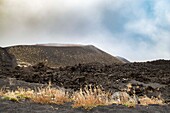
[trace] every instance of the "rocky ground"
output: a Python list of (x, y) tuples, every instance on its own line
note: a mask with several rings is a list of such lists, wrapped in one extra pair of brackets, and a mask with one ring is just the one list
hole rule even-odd
[[(63, 87), (69, 90), (74, 91), (80, 88), (90, 84), (95, 85), (100, 85), (106, 90), (112, 92), (121, 91), (125, 91), (127, 88), (128, 83), (133, 87), (127, 92), (131, 95), (135, 93), (137, 96), (141, 96), (146, 95), (149, 97), (162, 97), (165, 101), (167, 105), (162, 106), (156, 105), (151, 105), (146, 107), (142, 106), (136, 106), (136, 108), (129, 108), (121, 105), (103, 106), (95, 108), (89, 111), (88, 112), (95, 113), (109, 112), (122, 113), (134, 112), (135, 113), (144, 113), (142, 112), (151, 113), (170, 113), (170, 107), (169, 105), (170, 101), (170, 61), (162, 60), (157, 61), (138, 63), (115, 64), (109, 65), (97, 63), (80, 64), (73, 66), (68, 66), (56, 68), (51, 68), (47, 66), (42, 63), (32, 66), (26, 67), (17, 67), (13, 68), (5, 67), (1, 67), (0, 76), (0, 87), (9, 87), (14, 89), (18, 86), (27, 87), (38, 87), (49, 83), (47, 82), (51, 81), (54, 87)], [(58, 112), (56, 113), (73, 112), (82, 113), (87, 112), (80, 108), (76, 109), (71, 108), (68, 104), (62, 106), (54, 105), (44, 105), (36, 104), (29, 102), (24, 102), (18, 103), (7, 101), (1, 100), (0, 105), (0, 112), (5, 113), (12, 112), (10, 111), (17, 112), (26, 112), (39, 113), (37, 112), (45, 113)]]

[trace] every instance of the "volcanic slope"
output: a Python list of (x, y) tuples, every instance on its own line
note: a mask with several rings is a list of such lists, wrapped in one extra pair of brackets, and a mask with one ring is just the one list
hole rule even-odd
[(7, 51), (3, 48), (0, 47), (0, 67), (6, 66), (4, 67), (8, 66), (6, 67), (15, 67), (16, 66), (15, 62), (15, 58), (11, 55), (9, 55)]
[(126, 59), (122, 57), (118, 56), (115, 57), (117, 58), (123, 62), (125, 63), (129, 63), (131, 62)]
[(15, 57), (17, 61), (17, 64), (21, 64), (23, 63), (32, 65), (36, 64), (40, 62), (43, 62), (50, 67), (51, 67), (72, 66), (78, 64), (83, 64), (95, 62), (105, 64), (122, 64), (123, 62), (118, 59), (119, 58), (114, 57), (107, 53), (91, 45), (83, 46), (82, 45), (76, 46), (54, 46), (36, 45), (18, 45), (20, 46), (15, 46), (7, 47), (6, 49), (10, 55), (16, 56)]

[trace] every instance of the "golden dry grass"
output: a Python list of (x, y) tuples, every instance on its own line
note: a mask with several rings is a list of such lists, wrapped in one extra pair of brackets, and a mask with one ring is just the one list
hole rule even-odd
[[(146, 96), (141, 96), (141, 98), (140, 96), (138, 100), (140, 103), (140, 105), (145, 105), (156, 104), (163, 105), (164, 103), (164, 101), (161, 97), (157, 98), (154, 97), (150, 98)], [(134, 90), (132, 88), (132, 84), (130, 83), (127, 84), (127, 90), (126, 88), (127, 92), (131, 92), (129, 91)], [(135, 90), (134, 93), (135, 95)], [(139, 86), (138, 85), (138, 87), (139, 87)], [(128, 101), (128, 103), (129, 103), (129, 102)]]
[[(83, 89), (78, 90), (80, 91), (75, 92), (71, 95), (69, 95), (69, 93), (63, 89), (51, 88), (50, 85), (44, 88), (38, 88), (35, 90), (20, 88), (14, 91), (6, 90), (0, 90), (0, 96), (3, 98), (1, 99), (5, 99), (13, 101), (18, 101), (28, 99), (36, 103), (47, 104), (63, 104), (69, 102), (73, 102), (72, 107), (75, 108), (82, 107), (86, 109), (91, 109), (98, 106), (109, 105), (113, 104), (113, 103), (117, 104), (121, 104), (126, 106), (129, 107), (135, 107), (137, 103), (136, 103), (134, 98), (129, 96), (126, 92), (120, 92), (118, 93), (119, 95), (117, 99), (114, 99), (112, 94), (109, 92), (104, 91), (102, 87), (98, 86), (95, 87), (90, 85), (87, 86)], [(164, 103), (163, 99), (159, 98), (149, 98), (145, 96), (141, 97), (139, 97), (140, 105), (144, 105), (155, 104), (163, 105)]]
[(64, 104), (65, 102), (69, 102), (70, 100), (68, 94), (68, 93), (62, 90), (54, 88), (50, 88), (49, 86), (44, 88), (39, 88), (36, 90), (27, 89), (19, 88), (17, 90), (13, 91), (8, 90), (6, 91), (1, 90), (0, 92), (0, 96), (4, 97), (3, 98), (3, 99), (15, 101), (21, 101), (19, 100), (29, 99), (34, 102), (36, 103), (47, 104)]
[(73, 103), (74, 101), (73, 106), (74, 108), (81, 107), (85, 108), (86, 109), (90, 109), (97, 106), (102, 105), (108, 105), (113, 103), (114, 102), (110, 99), (111, 97), (111, 93), (103, 91), (101, 87), (98, 86), (93, 88), (92, 87), (90, 84), (88, 87), (87, 85), (84, 89), (80, 89), (80, 91), (74, 93), (72, 97)]
[(3, 89), (0, 89), (0, 95), (1, 97), (4, 93)]
[(142, 96), (144, 97), (140, 97), (139, 100), (141, 105), (157, 104), (162, 105), (164, 104), (164, 100), (160, 98), (161, 99), (157, 98), (153, 98), (155, 97), (151, 98), (150, 98), (146, 96)]
[(28, 90), (21, 88), (16, 89), (18, 90), (12, 91), (8, 90), (4, 91), (6, 90), (1, 90), (0, 95), (5, 99), (13, 101), (18, 101), (23, 100), (29, 98), (27, 99), (31, 98), (31, 97), (33, 94), (33, 90), (28, 89)]
[(70, 102), (70, 100), (68, 92), (58, 89), (54, 88), (47, 87), (45, 88), (38, 88), (38, 91), (32, 95), (31, 100), (34, 102), (44, 104), (63, 104), (67, 102)]
[(137, 103), (137, 101), (135, 95), (132, 97), (126, 92), (117, 92), (113, 94), (112, 97), (116, 103), (117, 104), (125, 105), (126, 106), (131, 107), (135, 107)]

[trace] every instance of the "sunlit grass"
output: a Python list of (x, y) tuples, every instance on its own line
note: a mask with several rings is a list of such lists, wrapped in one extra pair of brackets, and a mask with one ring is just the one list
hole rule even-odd
[(63, 104), (67, 102), (70, 102), (70, 100), (68, 92), (64, 91), (63, 90), (54, 88), (47, 87), (45, 88), (38, 88), (38, 91), (37, 91), (32, 95), (31, 100), (36, 103), (47, 104)]
[(48, 86), (49, 87), (42, 88), (38, 88), (35, 90), (19, 88), (17, 90), (13, 91), (7, 90), (8, 91), (1, 90), (0, 92), (0, 96), (2, 96), (2, 99), (11, 100), (11, 101), (15, 101), (19, 102), (17, 101), (28, 99), (36, 103), (47, 104), (64, 104), (66, 102), (70, 102), (70, 100), (69, 96), (67, 92), (59, 89), (53, 88), (52, 88)]
[(141, 105), (145, 105), (156, 104), (163, 105), (164, 104), (164, 100), (160, 98), (153, 98), (155, 97), (150, 98), (146, 96), (142, 96), (144, 97), (140, 97), (139, 100)]
[(90, 109), (94, 107), (96, 107), (100, 105), (108, 105), (113, 104), (114, 101), (111, 98), (111, 93), (103, 91), (101, 87), (98, 86), (93, 88), (92, 87), (90, 84), (88, 87), (87, 85), (84, 89), (80, 89), (80, 91), (75, 92), (73, 95), (72, 100), (73, 98), (73, 106), (74, 108), (81, 107), (85, 108), (86, 109)]
[[(90, 109), (91, 109), (98, 106), (103, 106), (115, 104), (119, 104), (124, 105), (128, 107), (135, 107), (137, 104), (135, 98), (131, 97), (125, 92), (120, 92), (114, 93), (114, 96), (112, 93), (104, 91), (102, 87), (100, 86), (95, 86), (89, 85), (84, 88), (82, 88), (78, 91), (69, 94), (65, 89), (62, 89), (52, 88), (50, 85), (44, 88), (38, 88), (34, 90), (29, 89), (19, 88), (18, 89), (14, 91), (10, 90), (0, 90), (0, 95), (2, 99), (19, 102), (19, 101), (28, 99), (29, 100), (35, 103), (46, 104), (62, 104), (70, 102), (72, 103), (72, 107), (75, 108), (81, 107), (89, 110)], [(163, 105), (164, 103), (163, 99), (159, 98), (150, 98), (146, 96), (139, 97), (139, 99), (138, 100), (140, 104), (138, 105), (143, 105), (156, 104)], [(113, 98), (113, 96), (115, 97), (117, 98)]]
[(2, 90), (1, 89), (0, 96), (4, 97), (2, 98), (4, 99), (14, 101), (18, 101), (27, 99), (31, 98), (34, 93), (33, 90), (27, 89), (27, 90), (22, 88), (18, 88), (18, 89), (14, 91), (6, 90), (8, 91)]

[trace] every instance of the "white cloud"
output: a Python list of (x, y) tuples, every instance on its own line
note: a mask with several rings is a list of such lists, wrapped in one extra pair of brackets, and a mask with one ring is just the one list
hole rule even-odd
[[(127, 32), (131, 34), (135, 34), (134, 33), (142, 35), (140, 36), (148, 37), (146, 38), (153, 41), (153, 45), (151, 47), (149, 42), (147, 45), (147, 42), (138, 42), (139, 44), (137, 48), (139, 49), (137, 49), (143, 58), (143, 60), (146, 59), (155, 59), (162, 58), (169, 59), (170, 57), (170, 47), (169, 42), (170, 44), (170, 37), (169, 39), (170, 34), (169, 32), (170, 28), (170, 24), (168, 18), (168, 12), (170, 12), (170, 7), (169, 9), (168, 3), (170, 3), (170, 1), (166, 0), (162, 1), (154, 1), (153, 4), (154, 14), (151, 18), (146, 16), (146, 15), (151, 12), (146, 12), (146, 14), (141, 14), (139, 19), (138, 19), (135, 21), (133, 20), (129, 22), (127, 22), (126, 27)], [(140, 44), (143, 43), (142, 45)], [(142, 59), (141, 57), (140, 59)]]
[(169, 14), (170, 10), (169, 6), (170, 0), (158, 0), (160, 1), (152, 0), (85, 0), (4, 0), (5, 4), (0, 6), (0, 10), (4, 16), (2, 17), (5, 19), (0, 19), (0, 33), (1, 37), (0, 42), (1, 46), (20, 44), (48, 43), (52, 42), (61, 43), (72, 43), (93, 44), (102, 49), (114, 55), (122, 56), (133, 61), (140, 61), (154, 59), (159, 58), (163, 58), (170, 59), (170, 45), (169, 47), (170, 40), (169, 35), (170, 37), (169, 29), (170, 31), (170, 18)]

